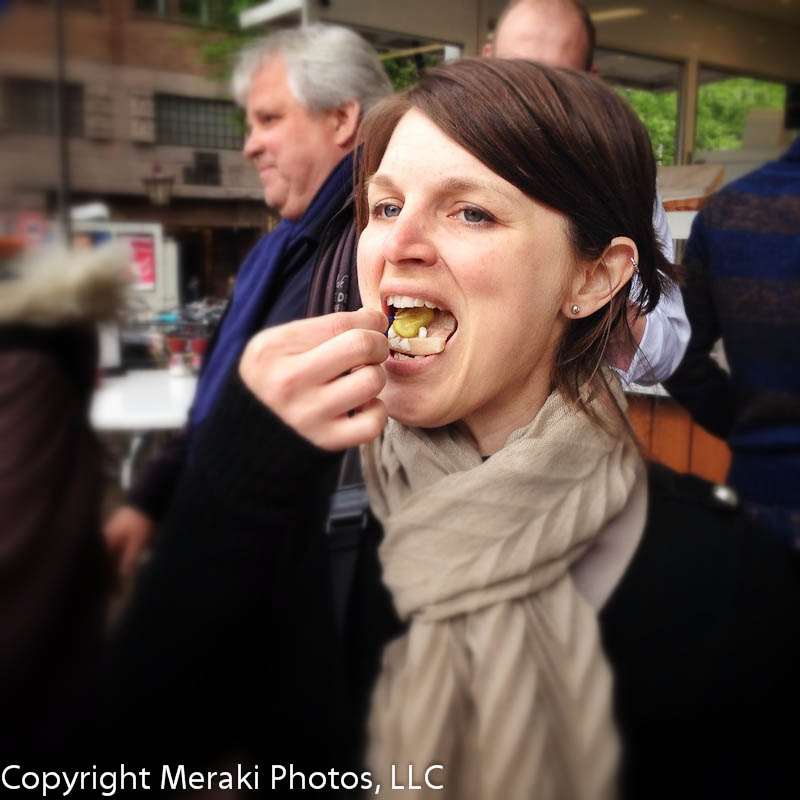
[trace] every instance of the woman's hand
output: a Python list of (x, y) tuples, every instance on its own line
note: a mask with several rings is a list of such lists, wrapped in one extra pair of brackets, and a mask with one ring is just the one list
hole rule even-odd
[(385, 383), (385, 375), (380, 365), (388, 356), (389, 350), (385, 332), (389, 324), (386, 316), (378, 311), (361, 309), (354, 312), (344, 312), (296, 321), (264, 330), (252, 338), (245, 349), (239, 365), (239, 373), (246, 386), (268, 407), (290, 427), (317, 446), (327, 450), (339, 450), (369, 441), (378, 435), (386, 424), (387, 414), (383, 402), (377, 398)]

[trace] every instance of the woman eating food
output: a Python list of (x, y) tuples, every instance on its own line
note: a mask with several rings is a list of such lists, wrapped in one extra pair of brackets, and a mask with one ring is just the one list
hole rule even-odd
[[(358, 284), (364, 309), (308, 319), (262, 332), (250, 342), (240, 365), (240, 378), (290, 436), (301, 435), (309, 476), (331, 451), (359, 445), (371, 509), (345, 614), (344, 652), (354, 718), (367, 729), (366, 762), (375, 785), (421, 783), (414, 797), (596, 800), (604, 797), (775, 796), (790, 774), (772, 726), (795, 702), (797, 586), (787, 556), (743, 522), (735, 510), (717, 506), (700, 481), (646, 465), (627, 420), (619, 377), (605, 366), (607, 343), (627, 331), (629, 298), (646, 312), (659, 300), (663, 277), (676, 274), (659, 250), (651, 222), (656, 170), (646, 131), (627, 104), (591, 76), (520, 61), (465, 60), (433, 70), (414, 88), (379, 105), (364, 119), (358, 191)], [(278, 456), (268, 478), (277, 497), (285, 481)], [(310, 492), (301, 502), (325, 508), (330, 498)], [(633, 273), (641, 276), (641, 294), (629, 297)], [(442, 765), (430, 782), (421, 779), (432, 765)]]

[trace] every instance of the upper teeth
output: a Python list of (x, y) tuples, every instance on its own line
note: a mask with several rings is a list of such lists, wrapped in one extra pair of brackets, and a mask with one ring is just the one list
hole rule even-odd
[(429, 300), (401, 295), (391, 295), (386, 298), (387, 305), (397, 308), (426, 307), (433, 309), (439, 308), (436, 304)]

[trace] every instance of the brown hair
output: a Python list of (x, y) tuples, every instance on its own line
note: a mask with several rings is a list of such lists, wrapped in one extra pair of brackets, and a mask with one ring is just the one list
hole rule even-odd
[[(654, 308), (661, 297), (663, 276), (675, 277), (675, 268), (662, 254), (652, 225), (656, 172), (648, 134), (628, 104), (600, 82), (585, 73), (547, 67), (524, 60), (464, 59), (427, 72), (416, 87), (384, 101), (367, 114), (359, 134), (363, 147), (356, 190), (356, 208), (360, 231), (367, 223), (366, 179), (376, 172), (397, 123), (410, 108), (419, 110), (482, 163), (530, 197), (564, 215), (574, 255), (579, 260), (597, 260), (614, 237), (629, 236), (638, 246), (641, 290), (633, 300), (644, 314)], [(630, 283), (603, 308), (588, 317), (572, 320), (558, 352), (552, 380), (563, 395), (586, 409), (579, 392), (605, 362), (605, 351), (610, 335), (630, 337), (627, 311)]]

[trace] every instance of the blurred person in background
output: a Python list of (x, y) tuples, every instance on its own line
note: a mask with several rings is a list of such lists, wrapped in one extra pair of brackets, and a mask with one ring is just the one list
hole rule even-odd
[[(530, 59), (547, 65), (589, 72), (596, 75), (597, 71), (593, 64), (596, 35), (595, 29), (586, 6), (578, 0), (511, 0), (504, 8), (498, 20), (493, 41), (483, 47), (483, 56)], [(676, 369), (685, 351), (691, 333), (678, 287), (674, 282), (668, 281), (658, 305), (646, 315), (638, 314), (634, 304), (630, 305), (632, 341), (618, 341), (609, 353), (610, 364), (619, 370), (626, 383), (654, 384), (664, 380)], [(661, 199), (656, 189), (653, 219), (660, 247), (669, 262), (674, 260), (673, 245)], [(634, 295), (639, 286), (638, 278), (634, 277)]]
[(100, 512), (102, 479), (100, 446), (89, 424), (89, 406), (99, 364), (95, 322), (113, 317), (122, 306), (124, 257), (110, 250), (61, 253), (46, 251), (10, 260), (11, 242), (0, 241), (6, 253), (0, 256), (0, 658), (0, 751), (6, 760), (13, 754), (36, 758), (41, 766), (55, 767), (74, 742), (89, 700), (87, 689), (99, 651), (109, 574), (101, 535)]
[(374, 50), (359, 35), (339, 26), (319, 24), (274, 34), (250, 46), (241, 54), (233, 78), (233, 94), (246, 111), (247, 134), (243, 152), (258, 172), (264, 188), (264, 201), (282, 217), (278, 228), (261, 239), (240, 268), (231, 287), (231, 301), (206, 354), (187, 428), (141, 469), (124, 505), (110, 517), (104, 529), (107, 541), (122, 576), (131, 576), (138, 559), (167, 511), (192, 446), (216, 402), (220, 390), (249, 337), (262, 328), (304, 316), (311, 274), (325, 228), (346, 202), (352, 187), (352, 151), (359, 119), (365, 110), (392, 90)]
[[(348, 719), (338, 728), (340, 739), (367, 737), (373, 784), (390, 785), (392, 764), (406, 787), (412, 764), (416, 797), (493, 800), (497, 798), (625, 798), (795, 797), (800, 787), (784, 726), (797, 718), (800, 646), (794, 634), (800, 587), (778, 544), (759, 535), (738, 511), (716, 503), (705, 481), (644, 463), (628, 422), (619, 375), (607, 368), (608, 329), (626, 339), (635, 261), (643, 290), (633, 301), (643, 313), (653, 308), (675, 267), (663, 257), (652, 222), (656, 168), (646, 131), (624, 100), (584, 73), (551, 69), (525, 60), (462, 60), (429, 72), (409, 93), (385, 101), (366, 117), (356, 199), (360, 233), (357, 260), (363, 310), (308, 319), (263, 331), (249, 342), (239, 368), (241, 380), (227, 385), (224, 409), (236, 426), (207, 439), (197, 470), (217, 475), (197, 513), (210, 520), (220, 502), (264, 535), (356, 551), (352, 578), (332, 571), (335, 596), (343, 597), (342, 652)], [(359, 444), (371, 507), (357, 507), (359, 537), (340, 543), (337, 515), (324, 519), (331, 501), (328, 474), (341, 449)], [(321, 586), (308, 585), (284, 601), (288, 609)], [(300, 698), (305, 686), (297, 681), (282, 689)], [(617, 781), (618, 735), (622, 746), (621, 785)], [(252, 502), (262, 493), (274, 498), (272, 506)], [(422, 782), (433, 763), (432, 779), (438, 790)], [(265, 442), (274, 458), (260, 457)]]
[[(695, 218), (685, 252), (686, 285), (682, 293), (693, 331), (685, 358), (665, 387), (707, 431), (727, 441), (733, 454), (727, 481), (733, 487), (747, 510), (763, 525), (775, 531), (796, 552), (800, 548), (800, 137), (796, 137), (784, 156), (726, 185), (710, 199)], [(711, 355), (720, 336), (730, 370), (725, 371)]]
[[(237, 437), (240, 420), (227, 413), (226, 390), (247, 341), (259, 329), (304, 316), (315, 262), (339, 219), (352, 220), (352, 152), (361, 115), (392, 89), (374, 49), (358, 35), (342, 27), (316, 24), (280, 31), (249, 46), (240, 56), (233, 78), (234, 94), (246, 108), (248, 132), (243, 152), (260, 172), (266, 202), (284, 218), (278, 228), (261, 240), (237, 274), (231, 301), (205, 359), (186, 432), (171, 450), (149, 467), (105, 531), (126, 573), (158, 524), (152, 556), (144, 567), (110, 646), (108, 668), (110, 742), (126, 760), (135, 754), (158, 761), (178, 753), (200, 759), (234, 753), (256, 753), (277, 763), (312, 760), (336, 746), (337, 737), (330, 725), (328, 681), (335, 681), (334, 647), (323, 621), (330, 613), (326, 553), (303, 535), (304, 516), (286, 518), (286, 529), (271, 537), (255, 524), (265, 509), (295, 508), (265, 486), (234, 510), (226, 503), (225, 462), (207, 463), (207, 439)], [(269, 440), (253, 440), (251, 471), (256, 476), (278, 456)], [(300, 694), (281, 690), (300, 681), (306, 689)]]

